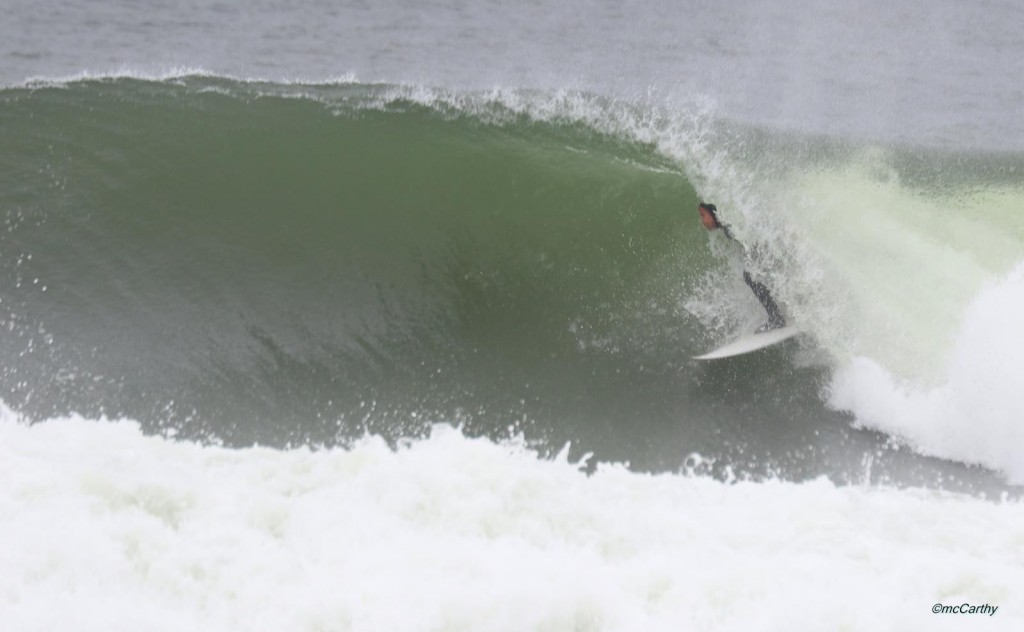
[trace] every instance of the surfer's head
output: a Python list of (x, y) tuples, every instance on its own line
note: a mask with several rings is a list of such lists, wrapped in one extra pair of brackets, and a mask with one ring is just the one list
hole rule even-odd
[(714, 230), (721, 227), (717, 214), (717, 209), (715, 205), (702, 202), (700, 202), (698, 206), (698, 211), (700, 215), (703, 226), (708, 230)]

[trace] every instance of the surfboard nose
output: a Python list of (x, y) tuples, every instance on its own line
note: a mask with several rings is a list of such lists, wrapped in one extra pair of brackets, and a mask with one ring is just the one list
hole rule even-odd
[(793, 326), (785, 327), (764, 332), (748, 334), (743, 336), (736, 340), (700, 356), (693, 356), (697, 360), (710, 360), (721, 359), (741, 355), (762, 349), (782, 342), (795, 336), (800, 333), (800, 329)]

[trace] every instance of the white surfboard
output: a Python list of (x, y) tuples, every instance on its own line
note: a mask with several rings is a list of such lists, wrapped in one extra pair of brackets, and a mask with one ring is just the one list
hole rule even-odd
[(801, 332), (795, 327), (790, 326), (761, 333), (754, 333), (745, 335), (738, 339), (703, 355), (694, 357), (698, 360), (713, 360), (731, 357), (748, 353), (774, 345), (793, 337)]

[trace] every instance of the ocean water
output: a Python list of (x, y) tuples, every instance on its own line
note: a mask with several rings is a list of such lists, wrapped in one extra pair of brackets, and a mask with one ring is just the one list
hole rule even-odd
[[(1022, 10), (1012, 3), (861, 3), (811, 8), (795, 3), (460, 3), (271, 2), (8, 2), (0, 30), (0, 541), (0, 619), (13, 629), (563, 630), (936, 629), (1019, 629), (1024, 622), (1023, 567), (1024, 403), (1024, 154)], [(747, 267), (768, 284), (802, 337), (763, 352), (712, 364), (691, 359), (765, 319), (721, 236), (703, 231), (694, 208), (709, 199), (755, 256)], [(934, 605), (998, 606), (994, 614), (933, 614)]]

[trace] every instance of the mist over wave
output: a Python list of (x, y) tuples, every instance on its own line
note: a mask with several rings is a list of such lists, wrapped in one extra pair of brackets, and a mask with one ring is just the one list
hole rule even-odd
[(858, 356), (838, 372), (831, 387), (831, 405), (856, 412), (859, 422), (902, 437), (917, 449), (933, 455), (978, 463), (1004, 471), (1016, 484), (1024, 483), (1024, 429), (1020, 422), (1020, 411), (1024, 409), (1024, 398), (1020, 386), (1020, 376), (1024, 374), (1024, 349), (1021, 345), (1020, 318), (1024, 313), (1024, 266), (1019, 266), (1010, 275), (986, 288), (970, 305), (944, 367), (944, 381), (932, 387), (901, 380), (870, 358)]

